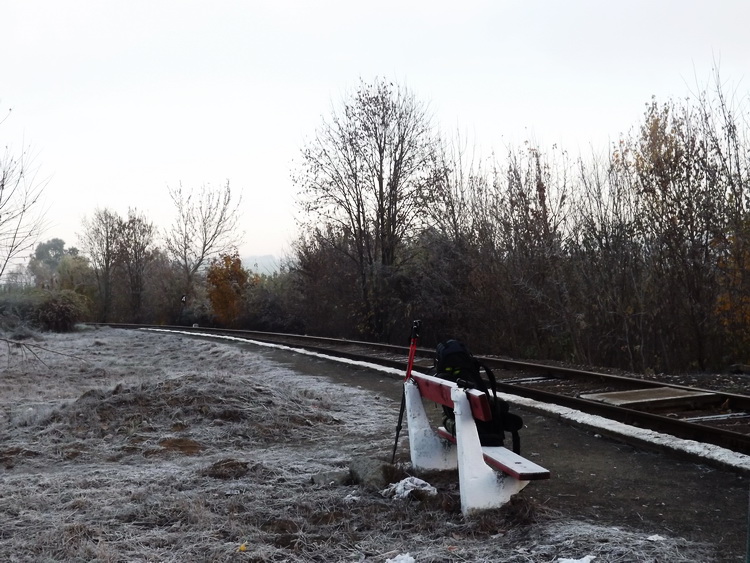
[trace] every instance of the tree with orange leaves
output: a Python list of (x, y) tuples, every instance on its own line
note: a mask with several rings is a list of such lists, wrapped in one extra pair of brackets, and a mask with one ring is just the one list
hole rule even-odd
[(208, 291), (208, 296), (218, 323), (226, 327), (235, 327), (242, 315), (245, 291), (249, 283), (250, 273), (242, 267), (242, 263), (237, 252), (226, 254), (212, 260), (207, 273)]

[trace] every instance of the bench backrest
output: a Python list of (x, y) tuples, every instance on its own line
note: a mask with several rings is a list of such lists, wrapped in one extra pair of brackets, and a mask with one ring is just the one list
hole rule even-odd
[[(411, 377), (415, 382), (422, 397), (433, 401), (453, 409), (454, 405), (451, 396), (451, 389), (457, 387), (456, 383), (442, 379), (437, 377), (413, 372)], [(488, 397), (484, 392), (476, 389), (467, 389), (466, 391), (472, 411), (472, 415), (476, 420), (488, 421), (492, 420), (492, 414)]]

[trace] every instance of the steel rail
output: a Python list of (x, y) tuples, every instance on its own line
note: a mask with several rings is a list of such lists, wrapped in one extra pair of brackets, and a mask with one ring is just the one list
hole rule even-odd
[[(680, 438), (718, 446), (750, 456), (750, 435), (674, 417), (572, 396), (536, 389), (520, 384), (505, 383), (498, 377), (497, 387), (499, 391), (547, 403), (558, 405), (637, 427), (671, 435)], [(407, 346), (302, 335), (229, 329), (156, 325), (142, 325), (115, 323), (98, 323), (115, 328), (140, 329), (149, 328), (200, 334), (223, 335), (301, 348), (319, 353), (391, 367), (401, 370), (406, 369)], [(478, 357), (493, 369), (503, 369), (540, 374), (549, 379), (587, 379), (613, 383), (630, 388), (667, 387), (691, 391), (706, 391), (716, 395), (716, 402), (731, 404), (733, 409), (750, 411), (750, 396), (707, 390), (644, 379), (537, 363), (482, 356)], [(423, 373), (430, 372), (435, 350), (418, 348), (416, 356), (429, 362), (415, 362), (413, 369)]]

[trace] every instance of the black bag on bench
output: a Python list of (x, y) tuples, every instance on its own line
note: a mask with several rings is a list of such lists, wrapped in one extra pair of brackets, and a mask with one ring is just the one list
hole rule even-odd
[[(512, 437), (512, 448), (515, 453), (520, 454), (520, 437), (518, 431), (524, 426), (520, 416), (510, 413), (508, 402), (496, 397), (496, 381), (493, 372), (485, 365), (478, 361), (460, 341), (452, 339), (441, 343), (437, 346), (434, 371), (436, 376), (456, 383), (460, 386), (479, 390), (487, 394), (492, 412), (492, 421), (475, 420), (481, 444), (485, 446), (504, 446), (505, 431), (510, 432)], [(443, 407), (444, 414), (443, 421), (445, 428), (455, 436), (455, 422), (453, 408)], [(481, 371), (485, 372), (487, 380), (482, 377)]]

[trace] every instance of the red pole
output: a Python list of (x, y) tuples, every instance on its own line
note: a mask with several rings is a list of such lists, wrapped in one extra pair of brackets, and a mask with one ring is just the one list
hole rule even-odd
[[(421, 321), (415, 319), (412, 326), (410, 347), (409, 350), (406, 374), (404, 382), (406, 383), (411, 377), (412, 369), (418, 341), (419, 337), (419, 333), (421, 326)], [(392, 455), (392, 465), (395, 461), (395, 459), (399, 436), (402, 426), (403, 418), (405, 407), (405, 389), (402, 393), (400, 409)]]
[(414, 321), (412, 329), (411, 339), (406, 372), (405, 381), (407, 381), (411, 378), (411, 374), (413, 366), (418, 341), (419, 337), (419, 330), (421, 325), (421, 321)]

